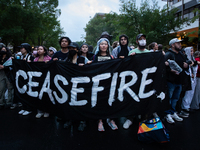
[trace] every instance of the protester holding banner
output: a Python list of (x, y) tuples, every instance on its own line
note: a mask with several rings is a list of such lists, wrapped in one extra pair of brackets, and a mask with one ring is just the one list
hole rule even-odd
[[(20, 51), (22, 54), (21, 59), (27, 61), (27, 62), (31, 62), (35, 59), (34, 58), (31, 54), (30, 51), (31, 53), (31, 46), (27, 43), (22, 43), (20, 46)], [(18, 114), (27, 115), (31, 113), (33, 109), (28, 105), (26, 103), (22, 102), (23, 107), (22, 110), (19, 111)], [(17, 96), (16, 94), (15, 96)]]
[[(79, 66), (83, 66), (83, 65), (87, 64), (88, 60), (87, 57), (81, 55), (80, 57), (79, 54), (79, 45), (77, 43), (73, 42), (71, 42), (69, 46), (68, 44), (69, 53), (68, 58), (67, 57), (66, 62), (68, 62), (79, 65)], [(86, 126), (86, 121), (82, 121), (84, 120), (80, 121), (80, 123), (78, 129), (79, 131), (83, 131)], [(64, 125), (64, 128), (68, 128), (70, 124), (71, 126), (72, 122), (70, 119), (70, 121), (66, 121)]]
[[(9, 82), (9, 78), (10, 72), (9, 67), (7, 67), (3, 65), (12, 55), (11, 51), (3, 45), (1, 45), (0, 48), (0, 108), (1, 110), (4, 106), (4, 104), (6, 108), (11, 106), (11, 105), (13, 101), (13, 87), (10, 81)], [(4, 103), (4, 97), (6, 89), (7, 88), (8, 90), (8, 98)]]
[(129, 43), (128, 36), (124, 34), (122, 34), (119, 38), (119, 46), (116, 47), (112, 52), (113, 57), (116, 58), (123, 58), (127, 57), (129, 52), (132, 50), (128, 45)]
[[(146, 53), (150, 52), (149, 50), (145, 49), (146, 45), (146, 35), (142, 34), (138, 34), (136, 38), (136, 42), (138, 45), (138, 47), (137, 48), (130, 51), (129, 54), (129, 55), (133, 55), (142, 53)], [(124, 122), (123, 127), (124, 129), (128, 129), (132, 123), (133, 119), (132, 118), (134, 117), (127, 117), (126, 121)]]
[(52, 57), (52, 60), (57, 61), (55, 60), (60, 60), (58, 61), (66, 59), (68, 56), (68, 51), (69, 53), (68, 46), (69, 44), (70, 46), (71, 41), (69, 37), (61, 37), (59, 41), (59, 42), (61, 49), (61, 50), (56, 52)]
[[(34, 62), (47, 62), (51, 60), (51, 57), (47, 55), (47, 48), (43, 46), (38, 46), (36, 58), (35, 57)], [(44, 117), (49, 117), (49, 113), (45, 112), (41, 110), (37, 110), (38, 113), (36, 114), (36, 118), (41, 118), (44, 114)]]
[[(96, 40), (98, 40), (102, 38), (105, 38), (109, 40), (109, 43), (111, 41), (113, 36), (111, 35), (106, 31), (105, 31), (103, 32), (102, 32), (101, 36)], [(94, 53), (96, 53), (97, 47), (98, 46), (94, 47), (93, 52)], [(113, 47), (111, 46), (109, 47), (110, 53), (111, 53), (113, 49)]]
[[(180, 96), (182, 89), (183, 80), (184, 76), (184, 71), (188, 70), (189, 65), (186, 62), (186, 60), (184, 56), (180, 51), (181, 51), (181, 40), (178, 40), (177, 38), (173, 38), (175, 39), (170, 40), (169, 44), (171, 48), (167, 51), (165, 56), (165, 60), (168, 61), (172, 60), (175, 61), (176, 67), (172, 68), (174, 65), (173, 66), (171, 65), (166, 66), (167, 80), (168, 93), (170, 106), (171, 106), (171, 109), (166, 111), (167, 115), (166, 114), (166, 119), (168, 123), (175, 123), (174, 119), (177, 121), (183, 121), (183, 118), (179, 117), (177, 114), (176, 110), (176, 106)], [(181, 69), (176, 69), (178, 67)]]
[[(97, 62), (109, 60), (113, 59), (113, 57), (114, 56), (110, 55), (110, 49), (109, 51), (110, 44), (109, 40), (105, 38), (101, 38), (97, 43), (97, 48), (95, 54), (93, 58), (93, 62)], [(117, 130), (118, 128), (113, 119), (111, 119), (107, 118), (107, 122), (109, 126), (110, 126), (112, 130)], [(102, 118), (101, 120), (100, 118), (98, 125), (98, 131), (105, 131), (103, 124)]]
[(80, 46), (80, 56), (84, 57), (88, 59), (90, 57), (89, 54), (88, 48), (88, 44), (84, 43)]

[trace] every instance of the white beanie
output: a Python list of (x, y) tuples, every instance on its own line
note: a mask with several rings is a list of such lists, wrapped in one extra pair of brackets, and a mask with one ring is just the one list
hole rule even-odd
[(55, 53), (58, 51), (53, 47), (49, 47), (49, 50), (51, 50)]

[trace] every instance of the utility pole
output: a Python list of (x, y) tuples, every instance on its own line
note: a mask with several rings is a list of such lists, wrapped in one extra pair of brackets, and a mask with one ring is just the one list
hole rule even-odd
[(184, 0), (182, 0), (182, 19), (184, 19)]

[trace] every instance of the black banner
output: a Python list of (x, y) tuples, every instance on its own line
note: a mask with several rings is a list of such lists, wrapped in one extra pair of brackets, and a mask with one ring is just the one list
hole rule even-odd
[(163, 76), (165, 71), (164, 57), (161, 52), (156, 52), (154, 53), (149, 53), (139, 54), (123, 59), (117, 59), (80, 66), (66, 62), (58, 61), (48, 63), (40, 62), (26, 62), (22, 60), (13, 60), (13, 68), (15, 76), (16, 91), (18, 96), (22, 102), (32, 107), (41, 109), (54, 114), (62, 118), (69, 119), (85, 119), (114, 118), (139, 114), (145, 114), (155, 112), (165, 96), (164, 92), (165, 80)]

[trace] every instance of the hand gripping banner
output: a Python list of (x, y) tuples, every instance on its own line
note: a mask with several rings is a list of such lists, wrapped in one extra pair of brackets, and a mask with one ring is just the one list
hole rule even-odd
[(147, 114), (155, 112), (159, 106), (160, 102), (165, 98), (165, 77), (164, 79), (165, 71), (164, 57), (161, 52), (138, 54), (134, 56), (130, 56), (124, 59), (117, 59), (111, 60), (79, 66), (78, 65), (60, 61), (52, 61), (48, 63), (40, 62), (26, 62), (22, 60), (13, 60), (13, 70), (15, 78), (15, 87), (16, 93), (21, 102), (34, 108), (40, 109), (54, 114), (59, 117), (66, 119), (70, 119), (79, 120), (83, 119), (116, 118), (126, 116), (141, 114)]

